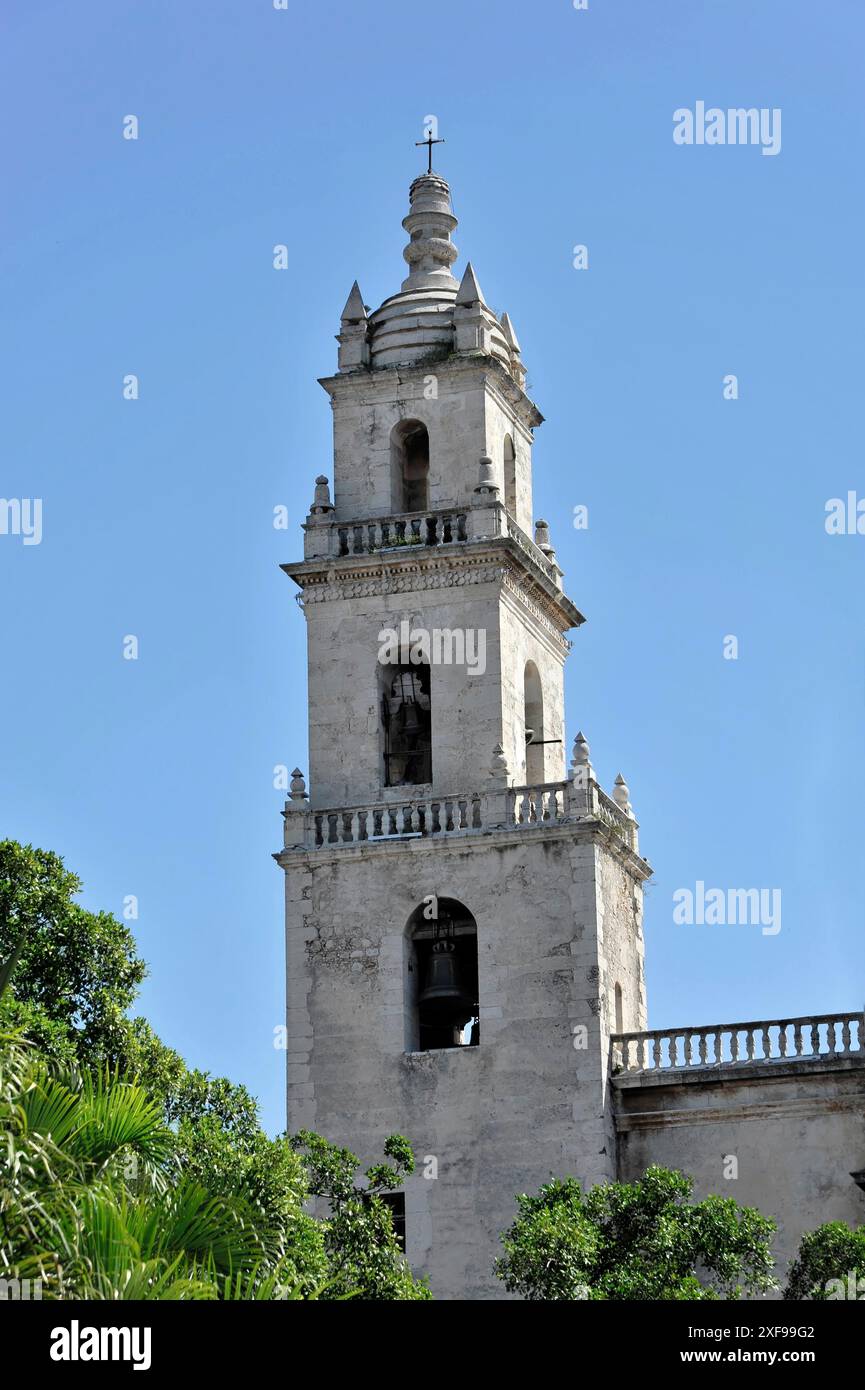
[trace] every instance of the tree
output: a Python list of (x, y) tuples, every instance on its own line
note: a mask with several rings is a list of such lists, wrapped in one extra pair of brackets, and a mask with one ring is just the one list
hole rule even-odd
[(424, 1281), (415, 1279), (397, 1244), (389, 1207), (378, 1194), (400, 1188), (405, 1175), (414, 1171), (414, 1157), (408, 1141), (400, 1135), (390, 1135), (384, 1145), (384, 1154), (394, 1162), (371, 1165), (365, 1172), (367, 1187), (356, 1185), (359, 1160), (349, 1149), (337, 1147), (311, 1131), (304, 1130), (291, 1137), (292, 1148), (303, 1156), (310, 1194), (327, 1200), (330, 1214), (324, 1223), (325, 1246), (330, 1262), (330, 1282), (322, 1297), (335, 1298), (353, 1295), (370, 1301), (425, 1300), (433, 1297)]
[(762, 1293), (774, 1287), (770, 1244), (776, 1225), (754, 1209), (740, 1207), (735, 1201), (714, 1196), (691, 1203), (692, 1181), (681, 1173), (653, 1166), (637, 1182), (597, 1185), (584, 1194), (575, 1178), (558, 1179), (542, 1186), (537, 1194), (517, 1196), (518, 1218), (502, 1237), (505, 1255), (496, 1261), (496, 1273), (508, 1290), (531, 1300), (692, 1300), (739, 1297), (743, 1293)]
[(865, 1298), (865, 1227), (854, 1228), (841, 1221), (834, 1221), (822, 1225), (813, 1231), (803, 1235), (796, 1258), (790, 1267), (784, 1298), (791, 1300), (823, 1301), (849, 1298), (858, 1299)]
[(312, 1257), (306, 1264), (284, 1245), (284, 1225), (267, 1223), (244, 1194), (214, 1195), (176, 1163), (174, 1135), (164, 1124), (160, 1106), (139, 1087), (110, 1075), (72, 1072), (63, 1078), (28, 1044), (9, 1036), (0, 1039), (0, 1124), (5, 1136), (0, 1158), (0, 1275), (5, 1280), (39, 1280), (42, 1299), (187, 1299), (315, 1297), (313, 1274), (323, 1277), (325, 1266), (321, 1236), (296, 1203), (295, 1221), (309, 1228), (302, 1255)]
[(72, 900), (83, 885), (56, 854), (9, 840), (0, 842), (0, 960), (11, 964), (12, 985), (3, 1005), (3, 1024), (23, 1027), (46, 1053), (67, 1061), (74, 1057), (85, 1062), (118, 1060), (129, 1046), (130, 1023), (126, 1015), (146, 974), (146, 963), (138, 956), (132, 931), (108, 913), (88, 911)]
[[(257, 1103), (244, 1086), (187, 1067), (182, 1058), (159, 1039), (145, 1019), (127, 1017), (146, 969), (129, 929), (106, 913), (88, 912), (72, 901), (82, 886), (56, 854), (7, 841), (0, 843), (0, 1086), (6, 1085), (0, 1128), (9, 1130), (7, 1151), (0, 1151), (0, 1277), (28, 1277), (20, 1271), (35, 1263), (54, 1297), (129, 1297), (146, 1285), (173, 1297), (313, 1297), (322, 1286), (328, 1297), (417, 1298), (430, 1296), (412, 1277), (396, 1245), (390, 1211), (375, 1192), (399, 1185), (414, 1160), (406, 1141), (393, 1136), (386, 1149), (397, 1165), (368, 1169), (369, 1190), (352, 1187), (357, 1158), (310, 1135), (309, 1163), (286, 1135), (272, 1139), (262, 1130)], [(98, 1159), (76, 1147), (84, 1115), (116, 1116), (128, 1109), (147, 1118), (160, 1147), (160, 1161), (141, 1167), (144, 1156), (124, 1139)], [(315, 1172), (320, 1195), (333, 1197), (331, 1219), (319, 1222), (302, 1210), (309, 1196), (307, 1166)], [(212, 1247), (181, 1249), (172, 1233), (185, 1226), (213, 1233)], [(113, 1264), (108, 1254), (118, 1240), (130, 1259)], [(62, 1115), (78, 1117), (74, 1131), (56, 1128)], [(99, 1231), (108, 1243), (103, 1247), (86, 1245)], [(94, 1132), (89, 1118), (81, 1132)]]

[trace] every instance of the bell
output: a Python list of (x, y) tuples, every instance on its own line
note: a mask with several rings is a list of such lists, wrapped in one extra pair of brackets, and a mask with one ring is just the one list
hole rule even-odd
[(425, 986), (419, 997), (419, 1003), (427, 1012), (441, 1015), (444, 1022), (449, 1015), (459, 1016), (471, 1007), (472, 1000), (461, 984), (453, 941), (438, 941), (433, 945)]

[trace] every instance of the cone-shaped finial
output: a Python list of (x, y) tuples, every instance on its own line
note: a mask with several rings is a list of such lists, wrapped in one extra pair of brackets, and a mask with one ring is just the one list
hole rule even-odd
[(613, 794), (613, 798), (622, 811), (632, 819), (633, 813), (630, 801), (630, 794), (629, 789), (622, 774), (620, 773), (616, 776)]
[(511, 321), (509, 315), (505, 312), (502, 316), (500, 321), (505, 338), (512, 352), (518, 356), (520, 353), (520, 346)]
[(462, 306), (478, 303), (482, 304), (486, 303), (471, 262), (467, 265), (460, 284), (455, 303)]
[(357, 280), (355, 280), (341, 315), (341, 324), (353, 324), (367, 321), (367, 313)]
[(573, 765), (584, 765), (590, 763), (590, 749), (587, 741), (581, 730), (579, 731), (574, 740), (572, 760)]

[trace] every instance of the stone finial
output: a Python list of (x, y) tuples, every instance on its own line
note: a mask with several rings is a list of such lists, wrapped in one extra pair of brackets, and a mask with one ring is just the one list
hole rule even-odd
[(368, 315), (359, 287), (357, 280), (355, 280), (341, 315), (341, 323), (344, 327), (349, 325), (366, 324)]
[(494, 467), (492, 459), (487, 455), (481, 455), (479, 462), (479, 478), (478, 485), (474, 490), (475, 494), (495, 500), (500, 490), (494, 479)]
[(295, 804), (295, 808), (302, 809), (303, 805), (307, 798), (306, 786), (304, 776), (299, 768), (295, 768), (292, 773), (290, 785), (291, 801)]
[(512, 323), (508, 314), (504, 312), (500, 321), (503, 335), (509, 351), (511, 374), (521, 389), (525, 389), (526, 379), (526, 371), (520, 356), (521, 349)]
[(547, 522), (541, 519), (535, 523), (535, 543), (550, 561), (555, 561), (555, 550), (551, 544), (549, 526)]
[(468, 263), (455, 299), (453, 319), (455, 336), (454, 345), (457, 352), (474, 354), (489, 355), (492, 349), (492, 328), (496, 320), (486, 305), (472, 265)]
[(590, 765), (590, 747), (582, 731), (578, 731), (574, 741), (572, 759), (572, 765)]
[(624, 814), (633, 820), (633, 809), (630, 803), (630, 796), (629, 789), (622, 774), (620, 773), (616, 776), (613, 794), (613, 798)]
[(467, 306), (486, 303), (471, 262), (467, 265), (458, 289), (455, 304), (461, 306)]
[(508, 763), (501, 743), (497, 743), (493, 751), (493, 755), (489, 770), (492, 777), (499, 779), (506, 779), (509, 773)]
[(367, 313), (357, 281), (355, 280), (341, 315), (340, 332), (337, 336), (338, 346), (338, 365), (340, 370), (355, 370), (368, 366), (370, 361), (369, 324)]
[(331, 500), (328, 479), (325, 475), (319, 475), (315, 481), (314, 499), (311, 509), (311, 515), (320, 515), (332, 512), (334, 508)]
[(520, 346), (511, 321), (509, 315), (505, 312), (502, 316), (500, 322), (505, 339), (511, 351), (512, 355), (518, 357), (520, 354)]
[(594, 771), (590, 759), (590, 748), (584, 734), (580, 730), (574, 740), (571, 764), (571, 770), (572, 780), (579, 785), (585, 787), (589, 779), (594, 777)]

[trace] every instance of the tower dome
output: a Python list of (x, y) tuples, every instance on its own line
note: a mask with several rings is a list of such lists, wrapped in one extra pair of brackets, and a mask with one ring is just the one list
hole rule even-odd
[[(448, 183), (434, 171), (416, 177), (409, 189), (409, 211), (402, 223), (410, 238), (402, 253), (410, 271), (397, 292), (361, 322), (365, 340), (363, 353), (346, 354), (340, 366), (349, 370), (364, 366), (376, 368), (412, 364), (442, 357), (454, 352), (474, 352), (497, 357), (522, 385), (521, 368), (506, 330), (486, 304), (470, 264), (459, 283), (450, 270), (459, 255), (451, 236), (457, 226)], [(344, 316), (343, 329), (358, 334), (361, 321), (357, 314), (348, 322)]]

